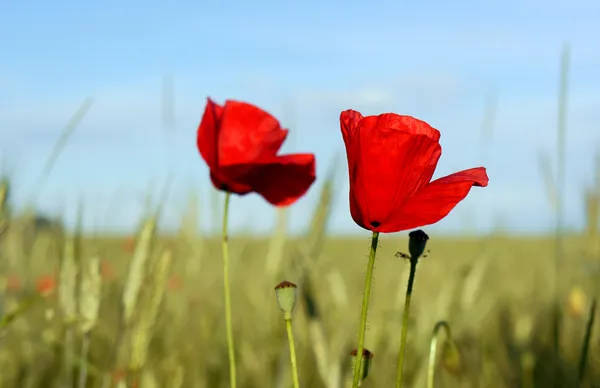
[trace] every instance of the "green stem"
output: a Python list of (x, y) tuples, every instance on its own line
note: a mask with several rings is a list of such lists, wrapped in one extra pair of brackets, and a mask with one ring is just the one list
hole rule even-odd
[(225, 198), (223, 218), (222, 229), (222, 242), (223, 264), (224, 300), (225, 298), (225, 313), (228, 351), (230, 378), (230, 388), (236, 388), (237, 384), (236, 377), (236, 373), (235, 350), (233, 334), (232, 323), (231, 292), (229, 278), (229, 267), (228, 232), (228, 219), (230, 196), (232, 195), (227, 191)]
[(289, 344), (290, 358), (291, 365), (292, 369), (293, 381), (293, 388), (299, 388), (299, 383), (297, 363), (296, 353), (291, 318), (286, 318), (285, 320), (288, 339)]
[(375, 261), (376, 256), (376, 252), (379, 234), (378, 232), (373, 232), (372, 236), (371, 245), (364, 289), (359, 332), (357, 352), (353, 375), (353, 388), (358, 388), (361, 379), (360, 368), (363, 356), (364, 344), (368, 309), (370, 293)]
[(582, 384), (585, 377), (585, 374), (588, 358), (590, 343), (592, 332), (592, 328), (593, 328), (597, 302), (595, 298), (594, 298), (591, 305), (588, 317), (584, 339), (580, 354), (578, 366), (578, 381)]
[(406, 293), (403, 317), (403, 321), (401, 337), (401, 341), (398, 359), (397, 375), (397, 379), (396, 388), (402, 388), (403, 368), (405, 351), (409, 318), (412, 293), (413, 286), (416, 272), (416, 268), (418, 260), (411, 257), (410, 262), (410, 272), (409, 276), (407, 289)]
[(443, 321), (440, 321), (435, 324), (433, 331), (432, 337), (430, 343), (430, 350), (428, 366), (427, 384), (427, 388), (434, 388), (434, 383), (437, 350), (438, 335), (440, 330), (444, 330), (448, 339), (451, 340), (451, 330), (447, 322)]

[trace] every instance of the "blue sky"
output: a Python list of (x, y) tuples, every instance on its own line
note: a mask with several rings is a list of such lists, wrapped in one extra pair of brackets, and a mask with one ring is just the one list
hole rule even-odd
[[(0, 150), (4, 166), (14, 177), (16, 201), (23, 203), (36, 189), (36, 180), (62, 128), (88, 95), (95, 103), (71, 139), (39, 195), (39, 206), (49, 213), (64, 212), (67, 221), (72, 223), (76, 199), (84, 198), (87, 227), (131, 231), (143, 210), (143, 198), (149, 187), (158, 193), (169, 172), (174, 172), (174, 181), (163, 224), (164, 228), (176, 227), (190, 191), (199, 193), (203, 207), (199, 218), (204, 228), (210, 228), (214, 208), (206, 169), (195, 148), (195, 131), (208, 95), (221, 102), (228, 97), (252, 102), (276, 114), (292, 133), (283, 151), (316, 153), (321, 178), (334, 161), (339, 183), (332, 223), (333, 231), (340, 233), (365, 233), (349, 218), (347, 174), (344, 158), (335, 161), (334, 156), (343, 151), (338, 119), (340, 110), (353, 108), (369, 114), (391, 111), (423, 118), (441, 131), (444, 152), (435, 176), (485, 164), (491, 180), (488, 188), (476, 190), (433, 230), (448, 232), (489, 231), (499, 224), (518, 232), (538, 232), (551, 228), (553, 217), (539, 169), (539, 153), (555, 154), (560, 47), (567, 40), (572, 48), (567, 150), (567, 184), (565, 214), (569, 227), (581, 227), (583, 221), (582, 186), (591, 182), (594, 153), (600, 146), (600, 24), (600, 2), (576, 0), (565, 2), (534, 0), (424, 2), (374, 1), (370, 2), (338, 1), (271, 2), (125, 1), (86, 2), (70, 0), (5, 2), (0, 3)], [(234, 229), (251, 228), (256, 232), (267, 231), (274, 223), (275, 213), (259, 196), (234, 197), (231, 221)], [(161, 120), (161, 88), (164, 74), (173, 74), (175, 97), (175, 127), (166, 132)], [(323, 179), (300, 201), (291, 208), (290, 225), (295, 232), (305, 228)], [(481, 142), (486, 96), (497, 95), (496, 119), (490, 140)]]

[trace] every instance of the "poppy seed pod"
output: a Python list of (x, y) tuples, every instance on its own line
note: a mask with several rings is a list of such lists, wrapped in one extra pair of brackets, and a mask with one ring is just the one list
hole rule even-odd
[(417, 230), (409, 233), (409, 252), (411, 256), (411, 259), (416, 260), (424, 253), (428, 239), (429, 239), (428, 235), (422, 230)]
[(291, 313), (292, 313), (296, 303), (296, 291), (297, 287), (294, 283), (287, 281), (283, 281), (275, 287), (277, 302), (279, 307), (284, 313), (286, 319), (291, 319)]
[[(374, 354), (365, 348), (363, 351), (363, 356), (361, 360), (361, 366), (360, 364), (361, 372), (361, 380), (365, 380), (367, 378), (370, 368), (371, 364)], [(356, 364), (357, 348), (351, 351), (352, 361), (352, 369)]]

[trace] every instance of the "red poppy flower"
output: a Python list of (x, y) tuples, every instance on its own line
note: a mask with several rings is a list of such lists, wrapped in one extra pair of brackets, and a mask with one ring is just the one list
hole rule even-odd
[(258, 193), (275, 206), (288, 206), (304, 195), (315, 180), (315, 159), (313, 154), (276, 155), (289, 131), (282, 129), (276, 118), (257, 107), (247, 103), (228, 100), (222, 107), (209, 98), (197, 133), (197, 145), (201, 155), (209, 167), (212, 183), (217, 189), (243, 195), (252, 192)]
[(49, 296), (55, 291), (56, 287), (56, 281), (54, 276), (46, 274), (39, 276), (36, 280), (36, 290), (39, 295), (44, 296)]
[(403, 116), (391, 113), (364, 117), (357, 111), (348, 110), (341, 113), (340, 120), (341, 129), (346, 148), (350, 179), (350, 209), (353, 220), (361, 227), (376, 232), (393, 233), (435, 223), (443, 218), (462, 200), (466, 197), (472, 186), (487, 186), (488, 180), (485, 168), (480, 167), (458, 172), (430, 182), (441, 154), (441, 147), (438, 141), (441, 133), (424, 122), (409, 116)]

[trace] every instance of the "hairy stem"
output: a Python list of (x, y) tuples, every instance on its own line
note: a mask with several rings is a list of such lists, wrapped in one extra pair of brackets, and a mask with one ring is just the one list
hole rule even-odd
[(398, 358), (396, 388), (402, 388), (403, 368), (408, 327), (411, 301), (414, 281), (416, 272), (416, 268), (418, 260), (411, 257), (410, 262), (410, 270), (405, 300), (401, 337), (401, 341)]
[(291, 318), (286, 318), (285, 321), (288, 340), (289, 344), (290, 360), (292, 369), (293, 383), (293, 388), (299, 388), (299, 383), (297, 363), (296, 352)]
[(370, 293), (376, 255), (377, 246), (379, 234), (378, 232), (373, 232), (372, 236), (371, 245), (364, 289), (358, 340), (357, 354), (353, 374), (353, 388), (358, 388), (361, 378), (360, 368), (363, 356), (364, 344), (368, 309)]

